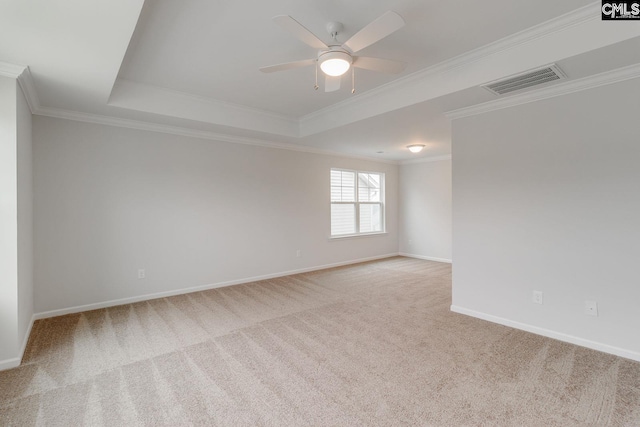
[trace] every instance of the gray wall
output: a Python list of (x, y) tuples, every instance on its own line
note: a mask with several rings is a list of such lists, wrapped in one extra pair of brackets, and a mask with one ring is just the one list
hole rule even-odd
[(421, 258), (451, 262), (452, 233), (452, 207), (451, 160), (442, 160), (425, 162), (404, 164), (400, 166), (400, 183), (399, 200), (400, 226), (399, 249), (400, 253)]
[[(453, 121), (453, 255), (455, 259), (453, 274), (453, 309), (465, 313), (623, 355), (640, 360), (640, 342), (638, 338), (640, 286), (637, 264), (640, 257), (640, 148), (637, 125), (640, 108), (640, 85), (634, 80)], [(599, 317), (591, 317), (584, 314), (584, 300), (598, 301)], [(536, 305), (531, 302), (533, 289), (544, 292), (544, 305)]]
[[(398, 165), (207, 140), (36, 116), (34, 120), (35, 222), (36, 245), (35, 300), (36, 312), (45, 312), (215, 284), (246, 280), (256, 277), (398, 253), (397, 215)], [(362, 238), (330, 239), (329, 172), (332, 167), (384, 172), (386, 176), (386, 216), (387, 234)], [(138, 268), (146, 269), (146, 279), (137, 279)]]

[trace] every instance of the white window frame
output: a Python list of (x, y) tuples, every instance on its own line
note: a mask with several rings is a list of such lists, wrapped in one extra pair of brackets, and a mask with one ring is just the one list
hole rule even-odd
[[(337, 239), (386, 234), (385, 190), (386, 184), (386, 178), (385, 173), (377, 171), (367, 171), (339, 168), (331, 168), (329, 176), (329, 189), (331, 189), (331, 171), (350, 172), (355, 173), (355, 202), (335, 202), (331, 201), (331, 191), (329, 195), (330, 202), (330, 206), (336, 204), (355, 205), (355, 226), (356, 232), (351, 234), (343, 234), (335, 235), (331, 234), (331, 210), (330, 208), (329, 234), (331, 239)], [(375, 174), (380, 175), (380, 202), (359, 202), (359, 174)], [(380, 206), (381, 218), (381, 231), (359, 232), (360, 228), (360, 204), (364, 205), (377, 204)]]

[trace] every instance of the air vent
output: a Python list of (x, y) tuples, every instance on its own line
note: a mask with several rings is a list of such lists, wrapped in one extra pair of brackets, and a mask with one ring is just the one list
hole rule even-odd
[(562, 72), (556, 64), (553, 64), (548, 66), (521, 74), (485, 84), (482, 87), (497, 95), (502, 95), (513, 92), (531, 88), (535, 86), (559, 80), (566, 79), (566, 75)]

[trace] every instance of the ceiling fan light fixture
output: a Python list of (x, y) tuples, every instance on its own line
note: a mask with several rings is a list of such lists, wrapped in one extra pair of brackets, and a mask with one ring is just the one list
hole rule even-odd
[(319, 60), (321, 70), (327, 75), (335, 77), (341, 76), (347, 72), (351, 66), (352, 62), (352, 57), (347, 52), (339, 51), (330, 51), (320, 55)]
[(407, 148), (413, 153), (418, 153), (422, 151), (425, 146), (425, 144), (411, 144), (413, 145), (408, 145)]

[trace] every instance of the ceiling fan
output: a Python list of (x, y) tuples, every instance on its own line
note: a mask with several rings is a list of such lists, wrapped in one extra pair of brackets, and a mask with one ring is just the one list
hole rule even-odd
[(340, 89), (340, 78), (351, 68), (352, 72), (352, 93), (355, 93), (354, 74), (353, 67), (392, 74), (399, 73), (404, 70), (406, 63), (385, 59), (354, 55), (359, 51), (381, 40), (404, 26), (405, 22), (401, 16), (392, 11), (388, 11), (359, 31), (343, 44), (339, 44), (337, 37), (343, 26), (338, 22), (331, 22), (327, 24), (327, 29), (333, 40), (332, 44), (326, 44), (310, 31), (289, 15), (282, 15), (272, 18), (275, 23), (308, 45), (319, 50), (316, 58), (309, 59), (261, 67), (260, 71), (267, 73), (292, 69), (307, 66), (316, 65), (316, 80), (315, 89), (318, 89), (317, 80), (317, 66), (325, 73), (325, 92), (331, 92)]

